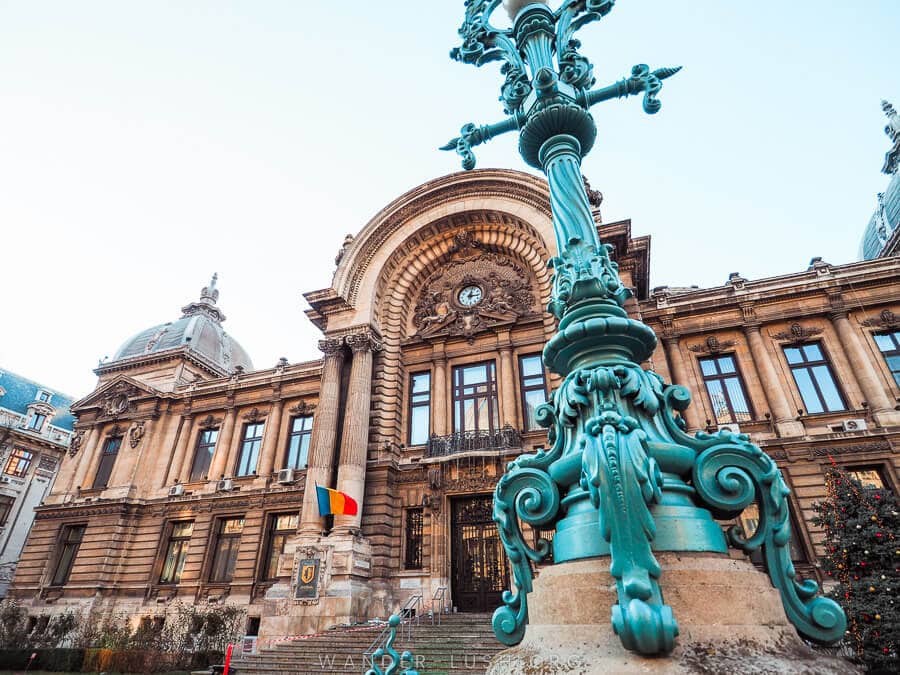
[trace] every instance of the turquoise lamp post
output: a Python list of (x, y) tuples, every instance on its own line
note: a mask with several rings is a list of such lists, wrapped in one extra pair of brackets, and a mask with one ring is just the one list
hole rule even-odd
[[(688, 390), (639, 367), (655, 349), (656, 336), (647, 325), (629, 318), (623, 307), (631, 292), (622, 284), (609, 247), (600, 242), (581, 175), (581, 160), (593, 147), (597, 133), (590, 107), (610, 99), (642, 94), (645, 113), (658, 113), (661, 84), (680, 69), (634, 65), (629, 76), (608, 86), (596, 88), (591, 62), (581, 54), (576, 31), (611, 12), (615, 0), (563, 0), (555, 11), (544, 2), (505, 1), (514, 25), (508, 29), (494, 28), (490, 19), (501, 0), (466, 0), (461, 46), (450, 52), (453, 59), (479, 66), (492, 61), (502, 61), (504, 121), (484, 126), (468, 124), (443, 149), (457, 151), (465, 169), (475, 168), (474, 147), (502, 133), (518, 131), (521, 158), (547, 175), (558, 256), (548, 261), (555, 273), (549, 311), (559, 319), (558, 331), (544, 348), (544, 364), (565, 379), (548, 403), (538, 408), (538, 421), (549, 430), (550, 449), (517, 458), (499, 481), (494, 496), (494, 518), (513, 569), (515, 588), (506, 592), (492, 622), (499, 641), (511, 646), (521, 642), (528, 619), (528, 595), (532, 588), (532, 564), (546, 560), (552, 545), (543, 539), (533, 548), (524, 538), (519, 524), (557, 528), (552, 544), (554, 564), (608, 555), (619, 601), (612, 607), (612, 626), (625, 648), (647, 656), (670, 653), (678, 633), (677, 619), (663, 597), (664, 576), (655, 551), (726, 553), (730, 545), (751, 553), (761, 547), (773, 585), (779, 590), (786, 614), (802, 636), (814, 641), (830, 643), (843, 636), (847, 620), (837, 603), (818, 596), (815, 582), (797, 580), (789, 554), (790, 526), (787, 497), (789, 492), (775, 463), (745, 435), (728, 432), (688, 434), (681, 414), (691, 402)], [(754, 502), (760, 513), (758, 530), (746, 538), (736, 526), (725, 535), (714, 518), (734, 518)]]

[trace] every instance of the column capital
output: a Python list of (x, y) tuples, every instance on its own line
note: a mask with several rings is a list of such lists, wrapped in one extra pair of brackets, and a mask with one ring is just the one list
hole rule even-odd
[(371, 332), (365, 331), (366, 332), (356, 333), (346, 336), (346, 343), (354, 354), (363, 352), (378, 351), (382, 350), (382, 345)]
[(757, 333), (761, 333), (761, 322), (757, 321), (745, 323), (742, 327), (745, 334)]
[(337, 338), (330, 338), (319, 341), (318, 346), (319, 350), (322, 351), (326, 358), (331, 357), (340, 357), (342, 348), (344, 344), (344, 339), (341, 337)]
[(827, 313), (829, 320), (833, 322), (843, 319), (845, 320), (849, 320), (849, 309), (843, 308), (834, 308)]

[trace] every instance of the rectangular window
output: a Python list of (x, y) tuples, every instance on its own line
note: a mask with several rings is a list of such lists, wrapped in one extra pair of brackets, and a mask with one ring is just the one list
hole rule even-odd
[(887, 485), (881, 467), (877, 466), (859, 466), (857, 467), (847, 467), (846, 472), (853, 478), (859, 481), (864, 488), (877, 489), (886, 489)]
[(97, 472), (92, 487), (96, 489), (105, 488), (109, 481), (116, 459), (122, 441), (122, 437), (111, 437), (106, 440), (103, 448)]
[(884, 358), (897, 386), (900, 387), (900, 331), (891, 331), (889, 332), (876, 334), (873, 336), (878, 347)]
[(538, 406), (546, 402), (546, 385), (541, 354), (523, 356), (519, 359), (521, 383), (522, 406), (524, 421), (524, 427), (526, 431), (540, 429), (535, 417), (535, 412)]
[(454, 367), (453, 372), (453, 394), (454, 432), (481, 431), (493, 431), (499, 428), (499, 417), (496, 381), (495, 363), (491, 361), (485, 363)]
[(51, 399), (51, 393), (41, 390), (38, 395), (38, 399), (40, 402), (49, 403)]
[(423, 523), (424, 519), (423, 508), (419, 507), (406, 509), (405, 545), (404, 568), (408, 570), (413, 570), (422, 569), (423, 565)]
[(27, 429), (40, 432), (46, 419), (46, 415), (38, 413), (36, 413), (30, 418)]
[(256, 473), (258, 460), (263, 437), (264, 424), (262, 422), (245, 424), (240, 454), (237, 468), (235, 476), (248, 476)]
[(311, 440), (313, 417), (312, 415), (294, 417), (291, 421), (290, 434), (289, 436), (287, 456), (284, 468), (297, 470), (305, 468), (308, 463), (308, 456)]
[(430, 403), (431, 393), (430, 388), (431, 374), (429, 370), (424, 372), (410, 374), (409, 415), (408, 445), (412, 446), (427, 444), (430, 434)]
[(0, 495), (0, 526), (6, 525), (8, 519), (15, 500), (11, 497), (6, 495)]
[(291, 514), (274, 514), (270, 516), (269, 527), (269, 532), (263, 564), (261, 569), (262, 573), (261, 577), (263, 581), (277, 580), (279, 560), (284, 551), (287, 538), (296, 533), (299, 523), (299, 513)]
[(191, 481), (203, 480), (207, 478), (213, 454), (214, 454), (219, 431), (218, 429), (207, 429), (201, 431), (198, 437), (197, 445), (191, 470), (190, 477)]
[[(749, 538), (755, 533), (759, 523), (759, 514), (758, 507), (755, 503), (751, 503), (741, 514), (739, 518), (740, 524), (745, 538)], [(790, 520), (791, 533), (789, 544), (790, 554), (792, 562), (806, 562), (807, 558), (801, 545), (796, 523), (792, 511), (789, 516)], [(761, 549), (758, 549), (750, 555), (751, 560), (756, 564), (764, 564)]]
[(788, 363), (803, 401), (806, 412), (810, 414), (846, 410), (844, 398), (838, 387), (830, 365), (824, 353), (820, 342), (811, 343), (783, 348)]
[(193, 529), (193, 521), (172, 523), (162, 569), (159, 580), (159, 584), (176, 584), (180, 582)]
[(244, 522), (244, 518), (219, 519), (214, 546), (213, 559), (210, 572), (210, 582), (228, 583), (232, 580), (240, 543)]
[(83, 525), (66, 525), (62, 527), (59, 546), (59, 554), (52, 578), (51, 585), (56, 586), (61, 586), (67, 583), (86, 527), (87, 526)]
[(737, 368), (734, 355), (726, 355), (698, 359), (705, 386), (711, 402), (714, 416), (717, 424), (748, 422), (752, 419), (752, 412), (740, 373)]
[(15, 448), (10, 455), (5, 467), (4, 472), (6, 474), (18, 477), (23, 477), (26, 475), (34, 457), (34, 453), (19, 448)]

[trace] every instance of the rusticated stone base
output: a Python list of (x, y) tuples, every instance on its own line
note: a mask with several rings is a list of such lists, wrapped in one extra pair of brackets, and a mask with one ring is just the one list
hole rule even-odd
[(778, 591), (772, 587), (768, 577), (755, 569), (751, 563), (720, 555), (657, 553), (663, 572), (661, 581), (665, 602), (671, 606), (680, 627), (675, 650), (665, 658), (644, 658), (624, 649), (610, 626), (611, 607), (616, 601), (615, 585), (609, 573), (609, 558), (582, 560), (543, 568), (528, 599), (530, 620), (522, 643), (495, 656), (486, 672), (492, 675), (575, 675), (647, 673), (720, 675), (724, 673), (822, 675), (863, 672), (844, 660), (820, 656), (805, 646), (785, 616)]

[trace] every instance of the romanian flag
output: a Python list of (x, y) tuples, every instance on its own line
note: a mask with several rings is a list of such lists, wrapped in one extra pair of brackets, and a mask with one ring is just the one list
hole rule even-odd
[(316, 485), (317, 497), (320, 516), (335, 515), (342, 515), (355, 516), (358, 512), (358, 504), (354, 499), (345, 493), (340, 491)]

